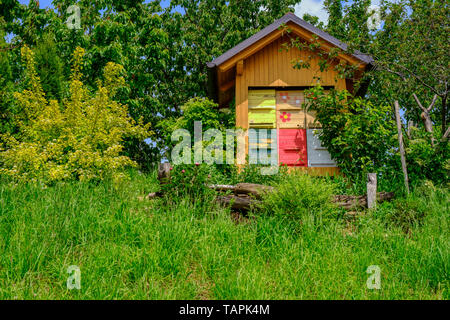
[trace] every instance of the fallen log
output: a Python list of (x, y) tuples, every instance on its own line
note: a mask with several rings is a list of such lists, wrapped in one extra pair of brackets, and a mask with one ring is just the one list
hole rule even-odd
[(231, 206), (231, 209), (245, 212), (250, 211), (252, 208), (260, 203), (260, 201), (256, 200), (253, 199), (247, 196), (245, 196), (225, 195), (227, 196), (218, 196), (215, 201), (225, 206)]
[[(335, 203), (340, 207), (347, 209), (352, 209), (360, 207), (363, 208), (368, 208), (367, 197), (366, 195), (361, 196), (341, 195), (335, 195), (333, 202)], [(395, 195), (393, 192), (382, 192), (377, 194), (377, 202), (389, 201), (393, 199)]]
[[(240, 211), (248, 211), (261, 203), (261, 199), (270, 192), (276, 191), (275, 187), (264, 185), (248, 183), (239, 183), (235, 185), (209, 185), (208, 187), (220, 193), (227, 192), (232, 192), (232, 195), (218, 195), (216, 201), (221, 204), (227, 206), (231, 206), (232, 209)], [(332, 201), (338, 206), (347, 210), (358, 208), (367, 208), (368, 204), (366, 195), (359, 196), (345, 195), (336, 195)], [(158, 179), (161, 185), (168, 183), (170, 179), (170, 169), (171, 167), (169, 163), (162, 163), (158, 169)], [(394, 197), (394, 192), (382, 192), (377, 194), (376, 198), (377, 202), (391, 201)], [(163, 196), (162, 192), (155, 192), (147, 195), (146, 199), (153, 199)]]
[(264, 185), (247, 183), (239, 183), (235, 186), (231, 185), (211, 185), (208, 187), (216, 191), (222, 192), (231, 191), (235, 194), (246, 194), (251, 195), (256, 198), (260, 199), (266, 194), (275, 190), (273, 187)]

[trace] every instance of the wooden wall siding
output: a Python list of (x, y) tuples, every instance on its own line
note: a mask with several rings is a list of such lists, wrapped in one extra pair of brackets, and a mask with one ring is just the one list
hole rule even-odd
[(288, 172), (298, 171), (302, 171), (311, 175), (316, 176), (327, 176), (325, 175), (332, 176), (336, 176), (341, 174), (339, 168), (337, 167), (288, 167)]
[[(233, 72), (235, 79), (236, 117), (236, 127), (249, 129), (249, 104), (253, 103), (249, 97), (249, 87), (262, 88), (273, 87), (281, 91), (289, 90), (293, 87), (305, 87), (314, 86), (317, 82), (319, 77), (321, 86), (332, 86), (339, 90), (346, 89), (346, 79), (338, 79), (336, 71), (330, 70), (321, 73), (318, 64), (319, 58), (312, 58), (311, 63), (311, 68), (298, 70), (292, 67), (292, 60), (297, 59), (308, 60), (308, 53), (293, 49), (287, 51), (282, 48), (282, 43), (286, 42), (286, 38), (281, 37), (247, 58), (243, 59), (243, 67), (242, 74), (237, 74), (235, 69)], [(315, 121), (315, 113), (311, 109), (302, 117), (306, 119), (306, 125), (299, 126), (303, 129), (288, 129), (278, 122), (278, 132), (289, 130), (298, 130), (305, 133), (296, 157), (292, 156), (292, 149), (299, 146), (288, 147), (284, 146), (286, 139), (282, 139), (283, 133), (278, 135), (278, 150), (271, 151), (272, 155), (279, 157), (279, 163), (286, 163), (297, 168), (305, 169), (310, 175), (339, 175), (339, 169), (331, 166), (325, 167), (307, 167), (308, 156), (306, 128), (315, 128), (321, 126)], [(246, 153), (250, 156), (258, 156), (254, 148), (250, 152), (248, 136), (246, 136)], [(300, 119), (296, 119), (296, 124), (302, 123)], [(229, 81), (229, 73), (227, 79), (222, 81)], [(302, 116), (297, 114), (293, 118)], [(277, 118), (282, 115), (278, 113)], [(303, 163), (300, 158), (305, 160)]]
[[(287, 51), (282, 48), (282, 44), (288, 40), (284, 37), (280, 37), (243, 61), (243, 72), (241, 76), (235, 73), (236, 81), (235, 93), (236, 101), (236, 126), (242, 128), (248, 128), (248, 87), (287, 87), (285, 88), (300, 86), (314, 86), (317, 82), (317, 77), (320, 77), (320, 82), (322, 86), (333, 86), (338, 89), (346, 89), (346, 83), (345, 79), (338, 79), (336, 71), (330, 70), (321, 73), (318, 64), (319, 58), (313, 58), (311, 61), (311, 68), (298, 70), (293, 68), (292, 63), (294, 59), (302, 58), (307, 61), (309, 53), (303, 52), (295, 48)], [(313, 113), (308, 116), (313, 116)]]
[(345, 79), (337, 79), (337, 73), (331, 69), (321, 73), (318, 64), (320, 58), (314, 57), (311, 61), (311, 68), (307, 69), (294, 69), (292, 62), (299, 59), (308, 60), (309, 53), (300, 51), (296, 47), (289, 50), (283, 49), (282, 44), (289, 40), (285, 37), (281, 37), (276, 40), (251, 56), (244, 60), (244, 73), (246, 77), (246, 86), (272, 86), (276, 87), (293, 86), (309, 86), (314, 85), (318, 80), (314, 78), (320, 77), (320, 81), (323, 86), (334, 86), (341, 89), (346, 89), (346, 84)]
[(325, 147), (323, 147), (318, 134), (319, 130), (315, 129), (308, 129), (306, 133), (307, 137), (308, 164), (308, 167), (336, 167), (336, 163), (332, 159), (330, 154)]

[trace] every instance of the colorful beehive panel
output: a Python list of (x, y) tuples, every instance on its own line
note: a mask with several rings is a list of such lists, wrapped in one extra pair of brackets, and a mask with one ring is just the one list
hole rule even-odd
[(304, 96), (303, 91), (277, 91), (276, 95), (277, 115), (277, 128), (300, 128), (305, 129), (305, 113), (303, 110)]
[(307, 144), (306, 129), (278, 129), (279, 163), (280, 165), (297, 166), (307, 166), (308, 161), (307, 148)]
[(317, 128), (321, 128), (321, 124), (317, 121), (316, 120), (316, 112), (313, 110), (308, 110), (307, 108), (306, 117), (306, 128), (309, 129)]
[(249, 128), (276, 128), (276, 109), (275, 90), (249, 90), (248, 101), (248, 110)]
[[(316, 120), (316, 111), (312, 109), (311, 109), (309, 104), (307, 104), (305, 105), (306, 115), (306, 129), (322, 128), (320, 127), (322, 127), (320, 123)], [(324, 94), (328, 94), (329, 92), (330, 91), (326, 90), (325, 89)]]
[(325, 147), (323, 147), (319, 137), (320, 130), (316, 129), (307, 129), (307, 141), (308, 163), (308, 167), (336, 167), (336, 163), (332, 159), (330, 154)]
[(278, 163), (277, 141), (277, 135), (276, 130), (264, 129), (249, 129), (249, 160), (251, 164), (269, 164)]

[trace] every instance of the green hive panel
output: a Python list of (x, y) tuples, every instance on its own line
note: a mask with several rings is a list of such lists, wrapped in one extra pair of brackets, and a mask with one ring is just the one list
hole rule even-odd
[(250, 128), (276, 128), (276, 107), (275, 90), (249, 90), (248, 107), (249, 115), (248, 113), (249, 125)]

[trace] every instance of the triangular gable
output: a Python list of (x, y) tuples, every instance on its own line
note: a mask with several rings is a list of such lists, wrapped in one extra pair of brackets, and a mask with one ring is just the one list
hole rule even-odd
[[(333, 47), (337, 47), (345, 52), (348, 48), (348, 46), (334, 37), (301, 19), (292, 13), (288, 13), (273, 23), (231, 49), (207, 64), (210, 69), (218, 67), (221, 71), (225, 71), (236, 65), (237, 62), (250, 56), (269, 44), (276, 39), (282, 36), (283, 31), (280, 27), (284, 25), (288, 26), (294, 33), (307, 40), (312, 38), (315, 34), (322, 42), (322, 46), (325, 50)], [(363, 66), (369, 65), (374, 61), (371, 57), (357, 51), (352, 54), (343, 53), (339, 56), (351, 64), (359, 64)]]

